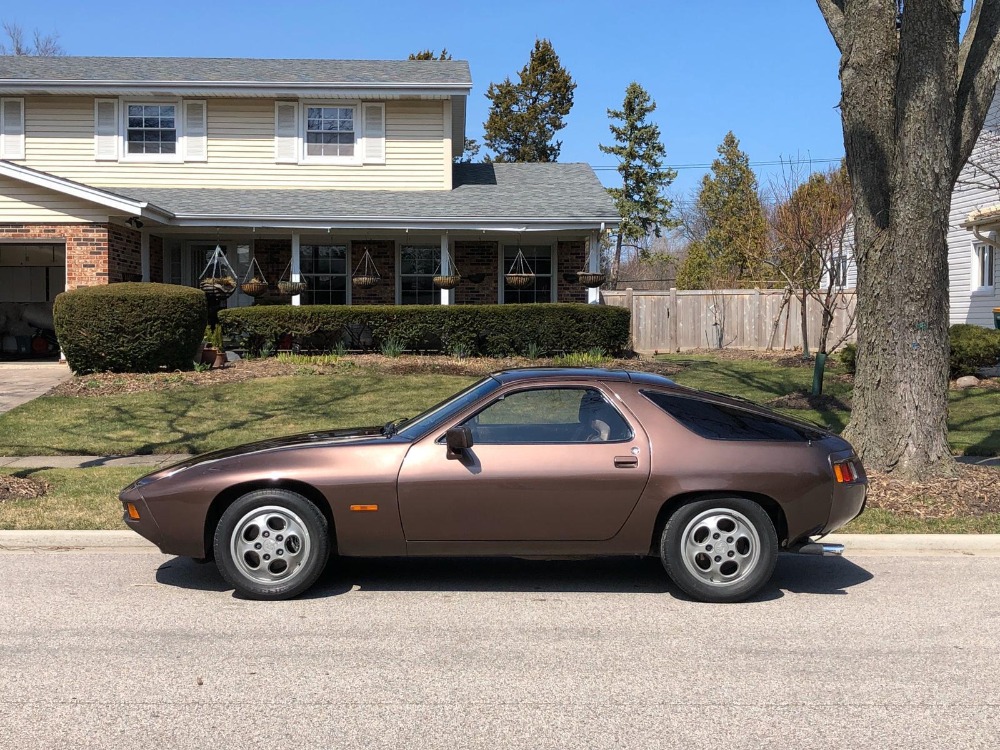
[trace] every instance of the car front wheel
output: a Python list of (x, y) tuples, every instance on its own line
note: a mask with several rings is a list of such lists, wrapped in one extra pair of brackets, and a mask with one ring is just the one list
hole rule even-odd
[(758, 504), (744, 498), (733, 497), (700, 500), (681, 507), (669, 519), (661, 535), (660, 554), (663, 565), (673, 582), (688, 595), (700, 601), (717, 603), (742, 601), (756, 594), (770, 579), (777, 561), (778, 541), (774, 526), (769, 516)]
[(239, 498), (224, 512), (216, 529), (214, 540), (215, 560), (222, 576), (242, 596), (253, 599), (272, 600), (292, 598), (308, 589), (322, 573), (330, 554), (329, 528), (327, 520), (315, 505), (298, 493), (279, 489), (255, 490)]

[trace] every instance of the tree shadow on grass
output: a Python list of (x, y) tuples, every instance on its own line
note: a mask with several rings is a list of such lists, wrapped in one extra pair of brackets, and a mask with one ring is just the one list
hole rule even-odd
[[(669, 580), (657, 558), (612, 558), (546, 561), (503, 558), (335, 558), (317, 583), (303, 598), (326, 598), (355, 590), (374, 592), (586, 593), (667, 594), (678, 600), (689, 600)], [(779, 558), (772, 581), (751, 602), (779, 599), (786, 593), (845, 596), (849, 589), (873, 579), (869, 572), (847, 559), (782, 554)], [(161, 565), (156, 574), (157, 582), (176, 587), (219, 592), (232, 591), (213, 565), (201, 565), (185, 558), (176, 558)]]

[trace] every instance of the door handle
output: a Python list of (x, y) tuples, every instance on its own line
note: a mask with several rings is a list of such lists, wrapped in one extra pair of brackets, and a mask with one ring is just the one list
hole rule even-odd
[(637, 468), (639, 463), (638, 456), (616, 456), (614, 459), (614, 466), (617, 468)]

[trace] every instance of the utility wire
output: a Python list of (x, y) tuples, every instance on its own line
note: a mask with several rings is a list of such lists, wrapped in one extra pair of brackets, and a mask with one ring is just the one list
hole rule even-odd
[[(749, 167), (772, 166), (811, 163), (838, 163), (842, 161), (842, 158), (806, 158), (804, 159), (794, 159), (749, 162)], [(664, 168), (673, 170), (694, 169), (708, 169), (712, 167), (712, 163), (704, 163), (702, 164), (688, 164), (664, 165)], [(607, 165), (590, 165), (595, 171), (608, 170), (617, 170), (619, 166)]]

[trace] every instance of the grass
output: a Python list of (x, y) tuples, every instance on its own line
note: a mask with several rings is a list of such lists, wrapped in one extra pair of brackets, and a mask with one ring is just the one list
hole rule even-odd
[(306, 375), (258, 379), (242, 383), (179, 386), (170, 390), (97, 397), (42, 397), (0, 416), (0, 455), (87, 455), (197, 453), (259, 439), (312, 430), (377, 424), (414, 415), (467, 385), (473, 378), (442, 375), (384, 375), (369, 370), (343, 375)]
[[(682, 385), (740, 396), (761, 403), (798, 391), (809, 390), (812, 382), (812, 368), (783, 366), (767, 360), (734, 360), (714, 358), (710, 355), (661, 355), (658, 359), (676, 364), (682, 364), (686, 367), (673, 378)], [(949, 439), (952, 450), (958, 454), (990, 456), (1000, 454), (1000, 390), (970, 389), (950, 392)], [(836, 362), (828, 364), (823, 393), (827, 398), (822, 409), (779, 409), (790, 415), (818, 422), (837, 432), (845, 428), (850, 417), (849, 401), (852, 385), (850, 381), (841, 377), (845, 372)]]
[(17, 530), (44, 530), (57, 529), (78, 530), (127, 528), (121, 519), (123, 508), (116, 497), (122, 488), (152, 469), (146, 467), (102, 467), (83, 469), (1, 470), (5, 473), (42, 480), (50, 485), (48, 493), (37, 499), (0, 502), (0, 529)]
[(869, 508), (860, 516), (841, 529), (836, 533), (880, 534), (1000, 534), (1000, 514), (985, 514), (981, 516), (959, 516), (951, 518), (937, 518), (931, 519), (893, 513), (883, 509)]

